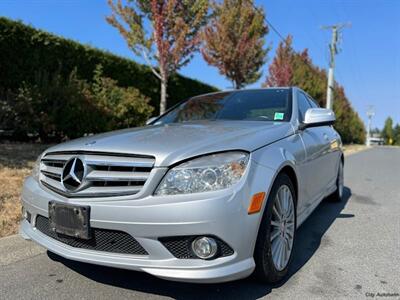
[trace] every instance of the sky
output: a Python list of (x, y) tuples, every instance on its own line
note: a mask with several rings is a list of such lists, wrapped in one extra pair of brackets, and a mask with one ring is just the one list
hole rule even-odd
[[(363, 121), (367, 121), (366, 111), (371, 104), (374, 108), (375, 114), (371, 126), (382, 128), (387, 117), (391, 116), (395, 123), (400, 123), (400, 0), (255, 0), (256, 5), (264, 7), (267, 18), (283, 37), (289, 34), (293, 36), (293, 46), (298, 52), (307, 47), (314, 63), (325, 69), (328, 65), (328, 47), (331, 37), (331, 31), (321, 29), (321, 25), (329, 25), (341, 22), (351, 22), (351, 27), (343, 30), (340, 47), (341, 51), (336, 57), (335, 79), (344, 86), (346, 94)], [(126, 57), (142, 62), (141, 57), (135, 57), (117, 31), (105, 22), (105, 17), (111, 13), (106, 0), (0, 0), (0, 15), (16, 20), (20, 20), (29, 25)], [(196, 54), (193, 60), (179, 72), (184, 75), (207, 83), (222, 89), (232, 88), (231, 83), (218, 73), (217, 69), (206, 64), (200, 54)], [(271, 30), (266, 37), (266, 44), (272, 47), (266, 64), (263, 68), (263, 76), (258, 82), (247, 87), (260, 87), (268, 72), (268, 68), (281, 38)]]

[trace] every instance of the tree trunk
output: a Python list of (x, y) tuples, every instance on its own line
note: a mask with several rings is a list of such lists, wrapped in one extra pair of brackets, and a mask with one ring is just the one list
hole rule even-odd
[(234, 83), (234, 89), (238, 89), (237, 90), (241, 89), (241, 82), (239, 82), (235, 80)]
[(167, 79), (164, 78), (164, 76), (161, 80), (161, 89), (160, 106), (160, 115), (164, 113), (166, 111), (167, 105)]

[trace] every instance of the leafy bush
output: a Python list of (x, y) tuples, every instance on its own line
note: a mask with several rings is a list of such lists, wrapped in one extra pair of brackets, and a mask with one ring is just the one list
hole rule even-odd
[(103, 76), (101, 65), (96, 70), (91, 82), (79, 79), (75, 70), (65, 79), (57, 72), (51, 76), (46, 72), (37, 72), (32, 83), (23, 82), (21, 86), (15, 93), (9, 92), (5, 93), (4, 100), (0, 101), (0, 116), (2, 116), (0, 126), (4, 128), (14, 129), (14, 136), (23, 140), (29, 135), (39, 136), (43, 142), (51, 139), (58, 140), (68, 138), (75, 138), (90, 133), (94, 133), (127, 127), (143, 125), (154, 109), (148, 104), (149, 99), (141, 94), (137, 89), (117, 87), (116, 81)]
[(98, 108), (101, 109), (108, 118), (106, 130), (111, 130), (117, 128), (122, 128), (143, 125), (150, 116), (154, 109), (148, 104), (149, 98), (141, 94), (139, 90), (131, 87), (126, 88), (122, 88), (118, 86), (116, 81), (110, 78), (103, 77), (103, 70), (101, 65), (98, 65), (95, 70), (90, 90), (94, 98), (95, 103)]
[(98, 111), (88, 97), (91, 94), (86, 93), (87, 87), (86, 82), (79, 80), (76, 76), (76, 72), (72, 72), (68, 78), (64, 79), (57, 73), (51, 76), (46, 72), (37, 71), (33, 83), (23, 82), (14, 94), (10, 93), (11, 97), (8, 97), (7, 106), (12, 108), (7, 120), (8, 124), (12, 124), (11, 128), (15, 130), (14, 134), (19, 138), (23, 138), (29, 135), (38, 135), (42, 140), (46, 140), (52, 136), (57, 139), (64, 137), (75, 137), (80, 136), (88, 130), (93, 131), (95, 123), (94, 117), (98, 115)]

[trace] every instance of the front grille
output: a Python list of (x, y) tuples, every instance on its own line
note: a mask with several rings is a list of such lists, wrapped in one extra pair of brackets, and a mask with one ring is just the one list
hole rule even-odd
[[(163, 237), (158, 239), (176, 258), (185, 259), (199, 259), (193, 252), (191, 248), (192, 243), (197, 236), (176, 236), (172, 237)], [(223, 241), (218, 238), (212, 237), (216, 240), (218, 247), (218, 251), (216, 257), (223, 257), (232, 255), (234, 252), (232, 248)]]
[(58, 234), (50, 230), (49, 222), (48, 218), (38, 215), (36, 219), (36, 227), (39, 231), (53, 239), (72, 247), (77, 248), (123, 254), (144, 255), (148, 255), (145, 249), (131, 236), (127, 233), (120, 231), (95, 228), (91, 228), (92, 232), (92, 238), (88, 240), (79, 239)]
[[(65, 151), (63, 152), (49, 152), (42, 157), (40, 165), (40, 180), (43, 185), (55, 192), (67, 197), (101, 197), (127, 195), (135, 194), (140, 192), (147, 180), (154, 166), (155, 158), (151, 156), (121, 154), (101, 152), (73, 151)], [(69, 185), (62, 184), (63, 171), (66, 164), (76, 157), (84, 163), (82, 183), (77, 183), (72, 181)]]

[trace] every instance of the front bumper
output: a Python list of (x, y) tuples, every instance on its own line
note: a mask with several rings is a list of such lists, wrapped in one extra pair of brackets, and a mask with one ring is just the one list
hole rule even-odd
[(114, 254), (94, 251), (82, 250), (67, 246), (48, 237), (32, 227), (27, 221), (23, 221), (20, 228), (21, 234), (25, 237), (33, 240), (50, 251), (68, 259), (105, 266), (138, 271), (143, 271), (158, 277), (171, 280), (205, 283), (211, 283), (229, 281), (246, 277), (251, 274), (254, 268), (254, 260), (250, 258), (228, 264), (228, 262), (236, 259), (234, 257), (217, 259), (219, 260), (217, 264), (210, 264), (209, 261), (195, 260), (184, 260), (175, 258), (157, 259), (152, 259), (148, 256), (143, 257), (139, 256)]
[[(270, 170), (254, 163), (247, 176), (248, 180), (237, 186), (234, 190), (211, 192), (194, 195), (162, 196), (158, 197), (149, 196), (141, 199), (116, 198), (112, 200), (96, 201), (73, 199), (65, 198), (42, 187), (33, 178), (28, 177), (24, 184), (22, 199), (23, 205), (31, 215), (31, 223), (25, 220), (21, 223), (20, 232), (23, 237), (31, 239), (40, 244), (52, 252), (69, 259), (101, 265), (146, 272), (162, 278), (179, 281), (198, 282), (221, 282), (234, 280), (246, 277), (253, 272), (255, 265), (253, 258), (253, 252), (258, 230), (261, 214), (248, 215), (247, 210), (251, 195), (256, 192), (266, 191), (265, 180), (269, 175), (272, 179), (273, 174)], [(149, 255), (120, 254), (75, 248), (51, 238), (36, 229), (35, 222), (37, 215), (48, 217), (48, 204), (50, 200), (79, 204), (91, 205), (91, 227), (123, 231), (135, 238)], [(158, 239), (161, 237), (182, 236), (186, 235), (210, 235), (217, 236), (229, 245), (235, 252), (231, 255), (211, 260), (191, 259), (181, 259), (174, 257)], [(255, 179), (260, 177), (262, 171), (262, 184)]]

